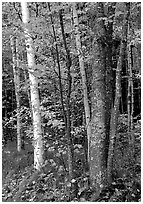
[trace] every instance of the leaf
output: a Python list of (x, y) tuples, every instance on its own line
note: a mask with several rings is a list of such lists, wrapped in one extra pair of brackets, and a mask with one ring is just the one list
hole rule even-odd
[(97, 19), (97, 22), (103, 21), (101, 20), (107, 21), (109, 19), (106, 17), (101, 17)]
[(66, 185), (68, 186), (66, 187), (71, 187), (71, 183), (69, 182), (68, 181)]
[(120, 11), (118, 11), (115, 13), (115, 17), (120, 17), (118, 16), (124, 15), (124, 12)]
[(78, 194), (78, 195), (82, 195), (80, 194), (85, 191), (86, 189), (87, 191), (87, 187), (85, 186), (81, 188), (80, 187)]
[(80, 198), (80, 202), (86, 202), (86, 199), (84, 198)]
[(72, 178), (71, 183), (75, 183), (76, 181), (77, 180), (73, 179)]

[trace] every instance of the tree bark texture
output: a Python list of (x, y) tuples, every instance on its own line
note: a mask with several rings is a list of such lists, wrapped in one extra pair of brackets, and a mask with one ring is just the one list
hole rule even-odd
[(124, 23), (122, 29), (121, 43), (120, 47), (120, 51), (117, 65), (116, 74), (116, 85), (115, 98), (114, 105), (111, 116), (110, 133), (110, 142), (108, 156), (108, 162), (107, 171), (108, 183), (111, 183), (112, 181), (112, 174), (113, 164), (114, 150), (114, 146), (116, 138), (117, 132), (117, 126), (119, 113), (119, 109), (121, 94), (121, 74), (123, 62), (124, 56), (124, 51), (126, 48), (127, 37), (128, 25), (129, 12), (130, 8), (130, 3), (125, 3), (126, 11), (125, 10)]
[(88, 97), (87, 84), (86, 73), (84, 63), (84, 57), (83, 55), (81, 42), (79, 29), (79, 25), (77, 12), (76, 7), (76, 3), (73, 3), (73, 17), (75, 30), (76, 46), (78, 54), (79, 60), (80, 71), (82, 80), (82, 85), (84, 100), (84, 106), (85, 114), (86, 126), (88, 142), (88, 162), (89, 160), (89, 144), (91, 136), (91, 130), (90, 117), (91, 119), (90, 113), (90, 109)]
[(21, 133), (20, 128), (21, 130), (20, 114), (20, 76), (18, 62), (19, 64), (18, 59), (19, 61), (17, 54), (17, 47), (16, 43), (17, 39), (12, 36), (11, 35), (10, 40), (12, 53), (13, 67), (14, 80), (15, 90), (16, 99), (17, 107), (17, 151), (20, 152), (21, 150)]
[(38, 84), (38, 80), (36, 76), (35, 69), (35, 62), (33, 44), (31, 36), (28, 28), (29, 18), (29, 11), (26, 2), (21, 2), (22, 14), (24, 26), (25, 41), (26, 45), (27, 54), (28, 68), (30, 83), (31, 99), (33, 120), (33, 124), (34, 142), (34, 165), (35, 169), (40, 170), (44, 161), (43, 156), (44, 151), (43, 147), (42, 132), (41, 124), (40, 105), (39, 97)]
[(95, 37), (93, 47), (93, 55), (92, 78), (92, 85), (91, 106), (91, 130), (90, 151), (90, 177), (91, 185), (95, 187), (97, 192), (97, 197), (98, 197), (102, 189), (106, 184), (106, 145), (108, 141), (106, 139), (106, 65), (105, 67), (106, 61), (106, 52), (104, 48), (104, 41), (103, 39), (105, 35), (105, 30), (103, 20), (99, 20), (98, 18), (104, 17), (103, 4), (104, 3), (97, 3), (97, 20), (94, 27)]

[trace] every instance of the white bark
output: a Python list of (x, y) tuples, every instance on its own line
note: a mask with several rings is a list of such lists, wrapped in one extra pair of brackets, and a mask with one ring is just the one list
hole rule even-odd
[(24, 24), (25, 40), (27, 52), (28, 69), (30, 82), (31, 100), (32, 108), (33, 122), (34, 140), (34, 165), (35, 169), (40, 170), (43, 164), (43, 152), (44, 154), (42, 135), (41, 120), (40, 109), (40, 105), (38, 87), (38, 80), (35, 73), (35, 67), (34, 50), (32, 46), (33, 44), (31, 36), (27, 24), (28, 26), (29, 18), (29, 11), (27, 7), (27, 3), (23, 1), (21, 3), (23, 22)]
[(90, 116), (90, 108), (88, 98), (87, 84), (86, 75), (84, 64), (84, 59), (82, 49), (80, 37), (79, 27), (77, 11), (76, 10), (76, 3), (73, 3), (73, 15), (75, 31), (76, 41), (76, 46), (78, 54), (79, 60), (80, 70), (82, 81), (82, 86), (84, 98), (84, 107), (85, 113), (86, 125), (88, 141), (88, 161), (89, 159), (89, 146), (91, 134)]
[[(16, 99), (17, 107), (17, 151), (20, 152), (21, 150), (21, 135), (20, 131), (21, 127), (20, 118), (20, 98), (19, 94), (20, 88), (20, 84), (19, 67), (19, 62), (17, 56), (18, 58), (17, 53), (17, 45), (15, 43), (13, 35), (12, 37), (11, 35), (10, 40), (12, 53), (13, 67), (14, 80), (15, 90)], [(17, 44), (17, 40), (16, 38), (16, 42)]]

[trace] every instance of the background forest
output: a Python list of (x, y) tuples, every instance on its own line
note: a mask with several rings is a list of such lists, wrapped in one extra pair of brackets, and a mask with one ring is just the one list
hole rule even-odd
[(141, 146), (141, 62), (141, 3), (137, 2), (41, 2), (23, 2), (2, 2), (2, 125), (3, 129), (2, 140), (2, 167), (3, 189), (2, 198), (4, 202), (52, 202), (56, 201), (65, 202), (77, 201), (108, 202), (141, 202)]

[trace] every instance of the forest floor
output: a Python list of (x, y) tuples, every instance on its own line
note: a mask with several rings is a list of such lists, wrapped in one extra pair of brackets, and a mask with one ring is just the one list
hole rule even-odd
[[(19, 154), (16, 150), (16, 142), (9, 141), (5, 147), (3, 147), (2, 162), (2, 179), (3, 187), (2, 196), (3, 202), (40, 202), (69, 201), (69, 197), (68, 186), (65, 173), (63, 169), (61, 164), (55, 164), (51, 165), (51, 168), (44, 169), (41, 173), (34, 171), (33, 164), (33, 148), (31, 144), (27, 142), (25, 146), (25, 150), (22, 150)], [(140, 131), (140, 127), (137, 125), (134, 131), (135, 140), (134, 147), (135, 151), (132, 157), (132, 149), (128, 145), (127, 138), (127, 134), (120, 132), (115, 146), (115, 151), (114, 166), (115, 178), (113, 183), (105, 189), (100, 198), (96, 201), (99, 202), (139, 202), (141, 194), (141, 162)], [(87, 175), (83, 174), (77, 177), (78, 185), (78, 190), (72, 194), (72, 198), (70, 198), (70, 201), (95, 201), (92, 197), (93, 191), (88, 187), (87, 182)], [(80, 172), (80, 168), (76, 170)], [(49, 167), (49, 163), (47, 166)]]

